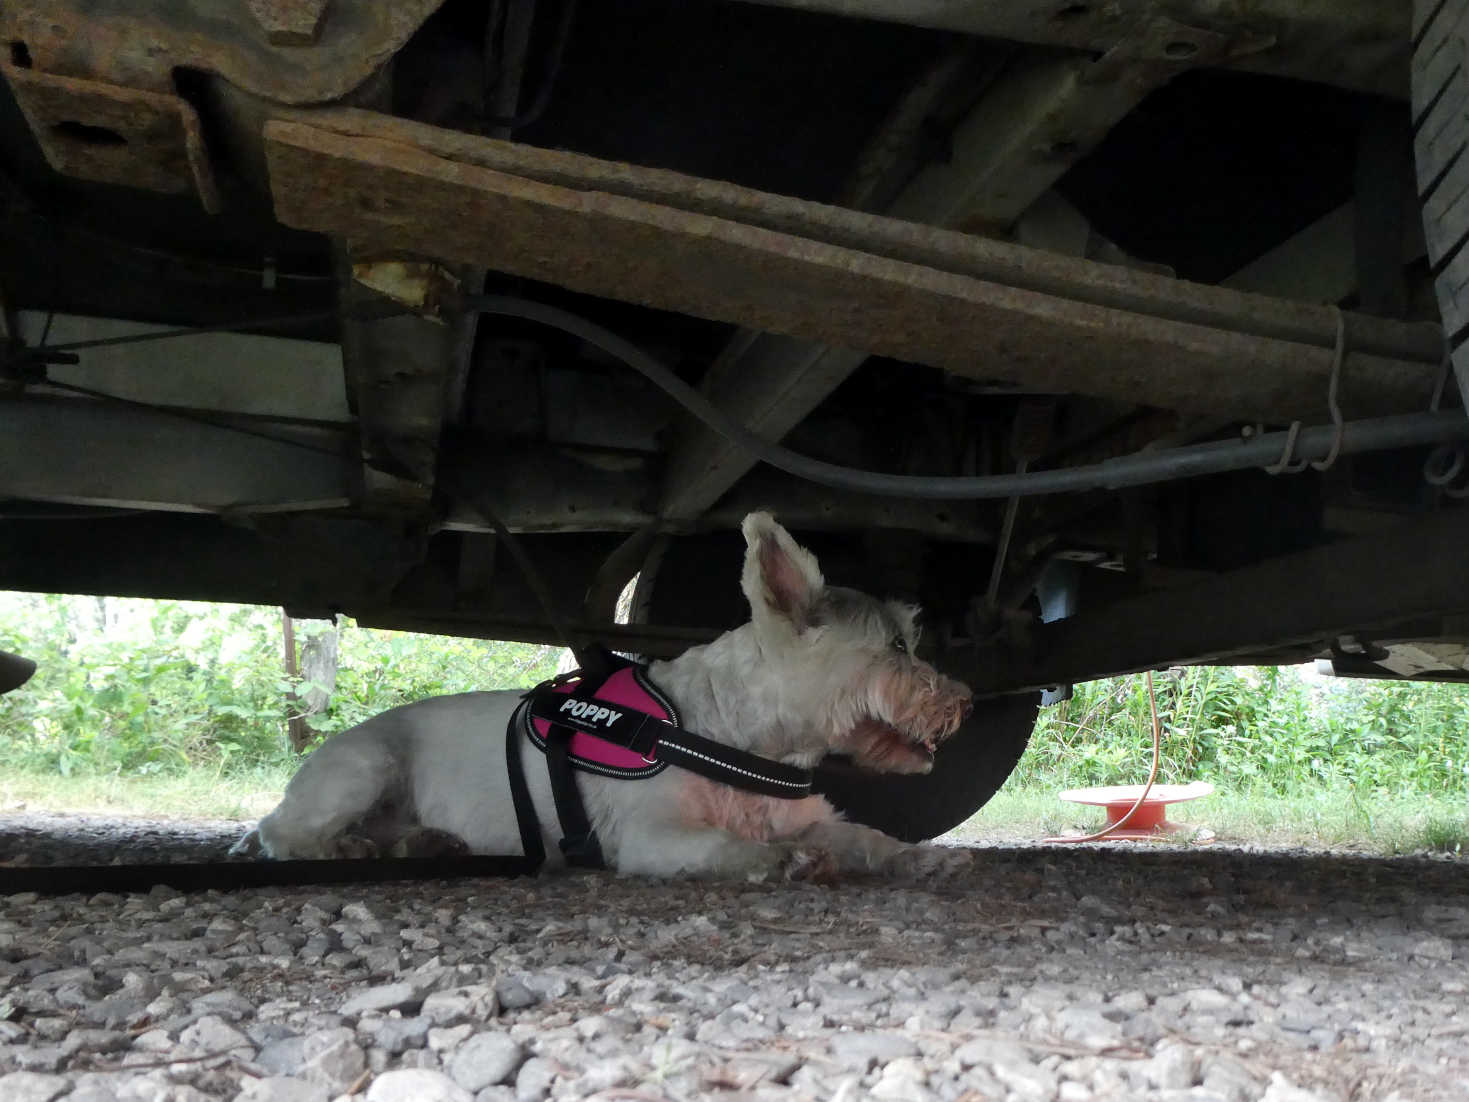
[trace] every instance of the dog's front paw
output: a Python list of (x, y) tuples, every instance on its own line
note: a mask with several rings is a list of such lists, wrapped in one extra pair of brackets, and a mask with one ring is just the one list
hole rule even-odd
[(340, 859), (352, 860), (375, 859), (380, 857), (380, 850), (377, 844), (370, 839), (358, 835), (344, 834), (333, 840), (329, 848), (331, 856)]
[(839, 863), (835, 855), (826, 850), (803, 846), (791, 846), (780, 868), (780, 878), (788, 882), (795, 881), (830, 883), (838, 879)]
[(388, 851), (388, 856), (395, 858), (415, 858), (420, 859), (454, 857), (463, 857), (469, 855), (469, 846), (459, 837), (451, 833), (433, 828), (415, 827), (402, 836)]
[(812, 846), (789, 843), (772, 843), (760, 845), (757, 859), (748, 864), (743, 877), (752, 882), (828, 881), (836, 878), (839, 863), (829, 851)]
[(234, 860), (253, 859), (260, 857), (263, 852), (263, 848), (258, 829), (252, 828), (227, 850), (227, 857)]
[(898, 879), (929, 882), (937, 881), (966, 872), (973, 864), (973, 852), (965, 848), (933, 845), (916, 845), (906, 847), (886, 860), (881, 869), (882, 874)]

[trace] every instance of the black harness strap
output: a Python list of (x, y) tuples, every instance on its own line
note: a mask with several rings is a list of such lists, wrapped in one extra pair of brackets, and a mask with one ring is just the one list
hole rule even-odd
[(553, 796), (563, 834), (559, 846), (569, 866), (600, 869), (606, 867), (599, 841), (588, 819), (570, 758), (570, 744), (573, 732), (567, 728), (553, 725), (547, 738), (546, 756)]
[(507, 768), (513, 803), (522, 843), (523, 854), (534, 870), (538, 870), (545, 860), (545, 851), (539, 819), (529, 792), (521, 761), (520, 746), (520, 731), (513, 721), (506, 730), (506, 752)]

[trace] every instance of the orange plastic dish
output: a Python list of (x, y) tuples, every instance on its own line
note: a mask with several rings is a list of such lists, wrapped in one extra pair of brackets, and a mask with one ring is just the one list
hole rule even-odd
[(1108, 827), (1126, 818), (1126, 824), (1108, 834), (1107, 839), (1146, 839), (1183, 828), (1178, 824), (1169, 822), (1165, 815), (1167, 805), (1195, 799), (1211, 794), (1214, 790), (1213, 785), (1206, 782), (1195, 782), (1185, 785), (1155, 784), (1146, 798), (1129, 817), (1128, 812), (1144, 790), (1144, 785), (1107, 786), (1063, 791), (1058, 796), (1063, 801), (1105, 807)]

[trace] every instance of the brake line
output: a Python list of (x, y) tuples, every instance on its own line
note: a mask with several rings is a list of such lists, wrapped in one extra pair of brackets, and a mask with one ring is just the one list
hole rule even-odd
[(975, 500), (1128, 487), (1261, 466), (1275, 461), (1292, 434), (1297, 458), (1322, 459), (1336, 447), (1344, 454), (1450, 442), (1469, 438), (1469, 420), (1462, 411), (1417, 413), (1272, 433), (1163, 450), (1139, 452), (1087, 466), (987, 476), (922, 476), (886, 474), (833, 464), (803, 456), (757, 435), (713, 404), (708, 398), (638, 346), (590, 320), (560, 308), (513, 296), (464, 294), (455, 303), (463, 311), (519, 318), (562, 331), (598, 348), (642, 374), (700, 421), (753, 457), (797, 477), (834, 488), (873, 495), (935, 500)]
[[(852, 492), (926, 500), (980, 500), (1131, 487), (1261, 466), (1275, 461), (1293, 433), (1276, 432), (1168, 449), (1137, 452), (1091, 465), (1021, 473), (978, 476), (897, 475), (832, 464), (796, 453), (756, 434), (715, 406), (708, 398), (638, 346), (590, 320), (554, 306), (514, 296), (464, 294), (455, 303), (462, 311), (518, 318), (559, 330), (594, 345), (646, 377), (696, 418), (754, 458), (807, 481)], [(1469, 438), (1469, 419), (1460, 411), (1407, 414), (1294, 430), (1296, 458), (1317, 459), (1330, 455), (1334, 448), (1345, 454), (1459, 442)], [(263, 319), (245, 320), (197, 329), (180, 329), (38, 347), (20, 352), (20, 359), (215, 332), (264, 328), (341, 318), (337, 313), (313, 312)], [(360, 316), (350, 320), (377, 320), (409, 312), (397, 307), (379, 315)]]

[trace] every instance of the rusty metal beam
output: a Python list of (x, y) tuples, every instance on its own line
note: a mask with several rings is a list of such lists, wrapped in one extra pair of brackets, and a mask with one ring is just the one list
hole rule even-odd
[(1334, 637), (1469, 611), (1469, 590), (1465, 586), (1462, 548), (1469, 537), (1469, 509), (1459, 508), (1403, 522), (1385, 531), (1324, 546), (1212, 577), (1202, 582), (1147, 593), (1038, 628), (1034, 656), (993, 665), (976, 655), (971, 669), (949, 670), (982, 690), (1003, 692), (1077, 682), (1179, 663), (1205, 663), (1275, 648), (1328, 641)]
[(924, 167), (886, 211), (890, 216), (973, 232), (1004, 232), (1075, 163), (1090, 152), (1146, 96), (1182, 72), (1214, 62), (1251, 46), (1223, 34), (1188, 26), (1162, 16), (1152, 16), (1120, 39), (1100, 58), (1034, 52), (1021, 54), (952, 132), (950, 155)]
[[(1145, 95), (1192, 65), (1223, 57), (1233, 45), (1225, 36), (1184, 27), (1159, 15), (1111, 48), (1101, 59), (1036, 52), (1017, 57), (952, 132), (948, 157), (923, 166), (891, 200), (887, 213), (895, 218), (967, 231), (1004, 234), (1078, 160), (1092, 150)], [(799, 423), (866, 359), (860, 350), (802, 345), (783, 337), (737, 333), (702, 381), (703, 389), (726, 411), (761, 434), (778, 440)], [(687, 518), (711, 506), (752, 468), (751, 458), (703, 426), (692, 426), (674, 443), (660, 509), (665, 518)]]
[(192, 105), (172, 92), (155, 92), (42, 72), (10, 60), (0, 60), (0, 66), (47, 162), (59, 173), (83, 179), (173, 194), (195, 194), (206, 211), (217, 212), (221, 205), (205, 148), (199, 119)]
[[(1165, 9), (1180, 24), (1230, 36), (1241, 42), (1241, 51), (1219, 62), (1246, 70), (1297, 78), (1406, 99), (1412, 6), (1410, 0), (1254, 0), (1247, 4), (1226, 4), (1213, 0), (1170, 0)], [(1156, 0), (1113, 0), (1079, 3), (1061, 0), (753, 0), (761, 4), (935, 28), (980, 36), (1105, 53), (1161, 7)]]
[(165, 94), (174, 93), (173, 75), (180, 67), (213, 73), (254, 94), (280, 103), (307, 104), (341, 99), (377, 72), (440, 5), (443, 0), (333, 0), (327, 5), (318, 0), (14, 0), (0, 7), (0, 40), (22, 48), (29, 64), (40, 72), (104, 81)]
[[(369, 116), (354, 118), (358, 131), (380, 127), (381, 135), (347, 134), (281, 119), (267, 124), (265, 135), (277, 216), (288, 225), (367, 240), (374, 246), (484, 266), (583, 292), (936, 366), (966, 377), (995, 379), (1245, 419), (1319, 418), (1331, 359), (1335, 318), (1327, 309), (1204, 287), (725, 185), (615, 165), (566, 153), (550, 159), (573, 178), (619, 181), (622, 194), (544, 182), (443, 155), (446, 147), (469, 148), (483, 160), (549, 160), (519, 147)], [(1437, 375), (1437, 338), (1415, 327), (1353, 316), (1343, 402), (1350, 412), (1390, 413), (1425, 408)], [(743, 222), (648, 199), (660, 193), (749, 218)], [(1019, 286), (994, 279), (1005, 268), (1018, 273)], [(805, 229), (805, 235), (770, 228), (755, 221)], [(1032, 290), (1042, 269), (1051, 291)], [(1081, 288), (1089, 301), (1056, 292)]]
[[(358, 422), (362, 450), (364, 502), (368, 507), (422, 512), (428, 508), (437, 470), (439, 439), (453, 402), (452, 383), (460, 359), (467, 357), (474, 319), (459, 319), (452, 325), (412, 314), (376, 320), (347, 320), (342, 326), (342, 357), (349, 398)], [(360, 295), (363, 286), (407, 304), (432, 303), (443, 288), (456, 285), (455, 275), (430, 264), (376, 259), (371, 248), (354, 252), (348, 294)]]
[[(1085, 261), (991, 239), (922, 226), (895, 219), (754, 190), (729, 183), (476, 136), (355, 109), (288, 112), (267, 126), (267, 145), (275, 134), (321, 132), (369, 140), (361, 147), (442, 161), (433, 171), (451, 176), (474, 166), (607, 201), (619, 197), (920, 266), (1068, 301), (1331, 349), (1336, 321), (1329, 307), (1248, 294), (1135, 269)], [(1438, 364), (1443, 343), (1437, 327), (1353, 316), (1352, 348), (1372, 355)], [(385, 211), (372, 211), (370, 199), (353, 222), (365, 233), (377, 226), (406, 222)], [(334, 145), (350, 159), (351, 142)], [(281, 129), (294, 121), (304, 130)]]

